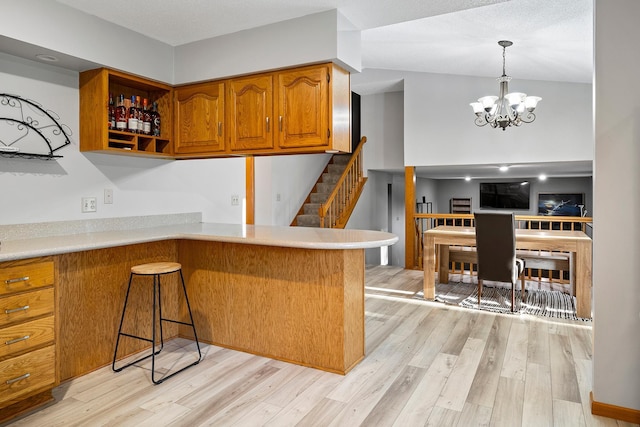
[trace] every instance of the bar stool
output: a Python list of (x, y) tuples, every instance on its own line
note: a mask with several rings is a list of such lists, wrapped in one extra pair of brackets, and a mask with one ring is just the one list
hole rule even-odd
[[(151, 357), (152, 359), (152, 383), (159, 384), (174, 375), (190, 367), (198, 364), (202, 358), (201, 352), (194, 324), (191, 310), (182, 273), (181, 264), (173, 262), (157, 262), (133, 266), (131, 269), (130, 276), (115, 348), (112, 366), (113, 371), (118, 372), (134, 364)], [(168, 322), (191, 326), (198, 352), (198, 359), (194, 362), (168, 375), (163, 376), (162, 379), (156, 381), (155, 376), (155, 356), (162, 351), (164, 344), (162, 322)], [(122, 332), (123, 324), (131, 288), (132, 280), (135, 275), (146, 276), (153, 276), (152, 338), (151, 339)], [(190, 323), (164, 318), (162, 314), (161, 291), (160, 276), (173, 273), (179, 273), (183, 291), (189, 315)], [(119, 368), (116, 368), (116, 359), (121, 336), (142, 340), (152, 343), (151, 354), (140, 358)], [(159, 312), (160, 346), (156, 352), (156, 306)]]

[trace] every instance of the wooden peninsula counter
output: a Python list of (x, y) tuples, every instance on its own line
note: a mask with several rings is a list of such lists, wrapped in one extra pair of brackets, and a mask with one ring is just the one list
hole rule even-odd
[[(108, 231), (3, 241), (0, 247), (0, 268), (31, 261), (53, 260), (55, 271), (55, 298), (57, 383), (82, 375), (110, 363), (125, 292), (131, 266), (154, 261), (176, 261), (182, 264), (199, 340), (209, 343), (337, 373), (345, 374), (364, 357), (364, 249), (394, 244), (399, 239), (390, 233), (360, 230), (338, 230), (313, 228), (194, 223), (119, 231)], [(168, 311), (186, 315), (186, 309), (177, 292), (162, 292), (169, 305)], [(149, 327), (147, 296), (142, 295), (137, 320), (140, 328)], [(188, 336), (185, 331), (166, 328), (175, 335)], [(124, 351), (131, 353), (140, 349), (134, 345)]]

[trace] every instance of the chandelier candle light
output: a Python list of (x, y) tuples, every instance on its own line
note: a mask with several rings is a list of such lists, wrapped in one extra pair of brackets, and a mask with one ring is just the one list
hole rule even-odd
[(476, 116), (475, 123), (478, 126), (484, 126), (488, 124), (494, 128), (500, 128), (504, 131), (508, 126), (519, 126), (523, 123), (530, 123), (534, 121), (536, 117), (533, 112), (541, 98), (536, 96), (528, 96), (524, 93), (514, 92), (508, 93), (508, 84), (512, 77), (506, 75), (505, 68), (506, 48), (514, 44), (510, 41), (503, 40), (497, 43), (503, 48), (503, 71), (502, 76), (496, 79), (500, 84), (500, 89), (499, 96), (486, 96), (479, 98), (477, 102), (470, 103)]

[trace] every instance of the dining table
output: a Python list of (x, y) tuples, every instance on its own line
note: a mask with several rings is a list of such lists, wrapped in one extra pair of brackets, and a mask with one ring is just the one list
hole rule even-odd
[[(521, 249), (571, 253), (573, 261), (572, 270), (572, 277), (575, 281), (576, 315), (582, 318), (591, 318), (592, 280), (592, 239), (582, 231), (571, 230), (515, 229), (516, 249)], [(425, 299), (431, 300), (435, 299), (436, 271), (437, 253), (441, 262), (438, 271), (439, 281), (443, 283), (448, 282), (448, 260), (449, 246), (475, 246), (475, 227), (449, 226), (444, 225), (435, 227), (424, 232), (424, 279), (423, 290)]]

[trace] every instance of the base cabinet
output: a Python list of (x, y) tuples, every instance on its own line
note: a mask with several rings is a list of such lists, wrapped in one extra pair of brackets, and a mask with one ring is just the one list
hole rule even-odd
[(58, 383), (56, 363), (55, 311), (54, 262), (47, 258), (35, 259), (0, 263), (0, 341), (4, 344), (0, 349), (0, 422), (11, 418), (51, 400), (51, 391)]

